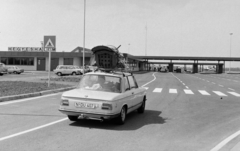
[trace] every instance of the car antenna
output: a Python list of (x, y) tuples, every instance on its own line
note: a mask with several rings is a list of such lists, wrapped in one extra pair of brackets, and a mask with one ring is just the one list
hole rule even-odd
[(118, 49), (122, 46), (120, 45), (116, 48)]

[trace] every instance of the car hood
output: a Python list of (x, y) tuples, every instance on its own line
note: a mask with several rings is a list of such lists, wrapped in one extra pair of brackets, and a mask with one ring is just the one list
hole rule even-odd
[(121, 99), (121, 93), (106, 92), (102, 91), (95, 91), (79, 89), (74, 89), (63, 93), (62, 96), (62, 97), (75, 98), (82, 98), (98, 100), (111, 101), (112, 101), (116, 100)]

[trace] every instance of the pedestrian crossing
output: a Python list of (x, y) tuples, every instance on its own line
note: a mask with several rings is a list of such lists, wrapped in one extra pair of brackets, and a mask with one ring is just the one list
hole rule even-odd
[[(201, 95), (208, 96), (215, 95), (223, 97), (227, 96), (231, 96), (240, 97), (240, 94), (236, 92), (229, 91), (225, 92), (217, 91), (210, 91), (202, 90), (198, 90), (192, 91), (194, 90), (186, 89), (180, 90), (172, 88), (167, 89), (161, 88), (154, 88), (152, 92), (155, 93), (163, 93), (161, 92), (166, 91), (170, 94), (173, 94), (184, 93), (188, 95), (200, 94)], [(143, 87), (147, 90), (150, 88), (147, 87)]]

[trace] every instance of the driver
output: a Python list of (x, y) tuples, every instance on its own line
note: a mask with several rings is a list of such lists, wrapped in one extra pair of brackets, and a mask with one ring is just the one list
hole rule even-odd
[(92, 89), (102, 89), (104, 87), (105, 83), (105, 77), (103, 76), (98, 76), (98, 80), (97, 83), (92, 86)]

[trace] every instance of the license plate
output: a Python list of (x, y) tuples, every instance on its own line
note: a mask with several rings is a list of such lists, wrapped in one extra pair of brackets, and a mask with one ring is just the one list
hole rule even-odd
[(94, 104), (90, 103), (76, 102), (75, 105), (76, 107), (83, 108), (94, 108), (97, 106)]

